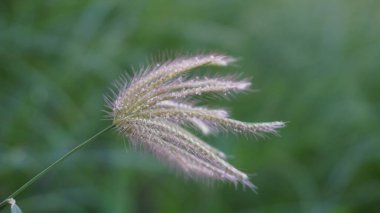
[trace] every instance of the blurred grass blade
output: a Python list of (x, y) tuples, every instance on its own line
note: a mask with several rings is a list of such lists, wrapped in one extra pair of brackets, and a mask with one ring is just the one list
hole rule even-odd
[(22, 213), (22, 211), (18, 206), (16, 203), (16, 201), (12, 198), (11, 197), (8, 201), (8, 203), (9, 203), (11, 207), (10, 206), (11, 213)]
[(16, 205), (18, 204), (15, 204), (11, 206), (11, 213), (22, 213), (22, 210)]

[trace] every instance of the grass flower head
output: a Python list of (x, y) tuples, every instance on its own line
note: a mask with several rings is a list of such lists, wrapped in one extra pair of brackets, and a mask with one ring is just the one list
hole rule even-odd
[(229, 77), (202, 78), (198, 77), (189, 78), (187, 74), (194, 69), (203, 66), (226, 66), (235, 60), (231, 57), (218, 54), (207, 54), (179, 58), (149, 67), (126, 82), (122, 82), (114, 98), (108, 98), (107, 102), (111, 110), (110, 114), (114, 124), (120, 132), (128, 137), (134, 146), (141, 146), (155, 155), (160, 159), (178, 168), (189, 176), (213, 179), (231, 182), (235, 184), (240, 183), (253, 189), (254, 185), (250, 181), (247, 175), (228, 163), (225, 154), (205, 142), (187, 130), (186, 126), (196, 128), (205, 134), (221, 130), (239, 133), (248, 133), (258, 135), (264, 133), (275, 133), (276, 129), (284, 126), (284, 122), (247, 123), (231, 119), (226, 111), (221, 109), (210, 109), (205, 107), (197, 106), (189, 101), (206, 94), (226, 94), (231, 91), (236, 92), (247, 90), (250, 86), (250, 82)]

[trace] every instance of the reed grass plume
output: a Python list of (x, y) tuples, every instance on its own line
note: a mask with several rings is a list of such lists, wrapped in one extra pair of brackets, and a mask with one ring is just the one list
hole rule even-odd
[(154, 154), (160, 159), (176, 167), (190, 177), (201, 178), (231, 182), (235, 184), (240, 183), (254, 189), (253, 185), (246, 174), (229, 164), (224, 153), (211, 146), (187, 130), (190, 129), (198, 129), (205, 134), (220, 131), (228, 131), (236, 133), (248, 133), (254, 135), (265, 133), (275, 133), (277, 129), (284, 126), (283, 122), (248, 123), (239, 121), (229, 118), (228, 112), (222, 109), (210, 109), (203, 106), (196, 106), (196, 99), (205, 94), (220, 94), (227, 97), (231, 92), (238, 92), (248, 90), (251, 84), (248, 80), (239, 80), (232, 76), (222, 77), (189, 77), (188, 73), (196, 68), (204, 66), (226, 66), (235, 61), (232, 57), (219, 54), (205, 54), (194, 56), (180, 57), (163, 63), (155, 64), (137, 73), (130, 79), (119, 82), (118, 90), (113, 97), (105, 98), (110, 109), (109, 113), (114, 124), (121, 133), (129, 138), (134, 146), (140, 146)]

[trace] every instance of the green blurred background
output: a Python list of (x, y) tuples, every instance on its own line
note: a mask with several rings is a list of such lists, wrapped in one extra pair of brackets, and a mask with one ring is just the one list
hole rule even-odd
[(32, 1), (2, 0), (0, 6), (0, 196), (1, 200), (68, 150), (111, 123), (104, 119), (103, 96), (122, 73), (131, 71), (130, 66), (138, 67), (163, 51), (190, 53), (202, 51), (214, 51), (226, 53), (241, 59), (234, 67), (217, 69), (209, 68), (203, 70), (220, 74), (242, 72), (244, 76), (252, 76), (253, 87), (260, 92), (237, 95), (232, 101), (217, 100), (209, 103), (213, 106), (222, 105), (230, 109), (233, 117), (245, 121), (267, 121), (280, 120), (289, 121), (288, 126), (280, 131), (280, 137), (250, 138), (221, 135), (205, 137), (208, 142), (232, 156), (230, 163), (252, 175), (252, 180), (259, 188), (257, 194), (226, 183), (205, 183), (188, 180), (154, 159), (151, 155), (124, 148), (125, 139), (115, 132), (108, 132), (49, 173), (16, 199), (25, 212), (317, 212), (380, 212), (380, 0), (305, 0), (192, 0), (78, 1), (36, 0)]

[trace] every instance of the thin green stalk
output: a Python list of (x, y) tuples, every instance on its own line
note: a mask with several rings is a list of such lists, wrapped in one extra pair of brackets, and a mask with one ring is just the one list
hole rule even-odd
[(8, 199), (16, 197), (17, 195), (23, 191), (40, 178), (51, 169), (58, 164), (77, 151), (90, 142), (98, 136), (107, 131), (111, 129), (114, 125), (110, 125), (104, 129), (94, 135), (71, 150), (65, 154), (60, 158), (32, 178), (18, 189), (9, 196), (3, 201), (0, 204), (0, 209), (8, 203)]

